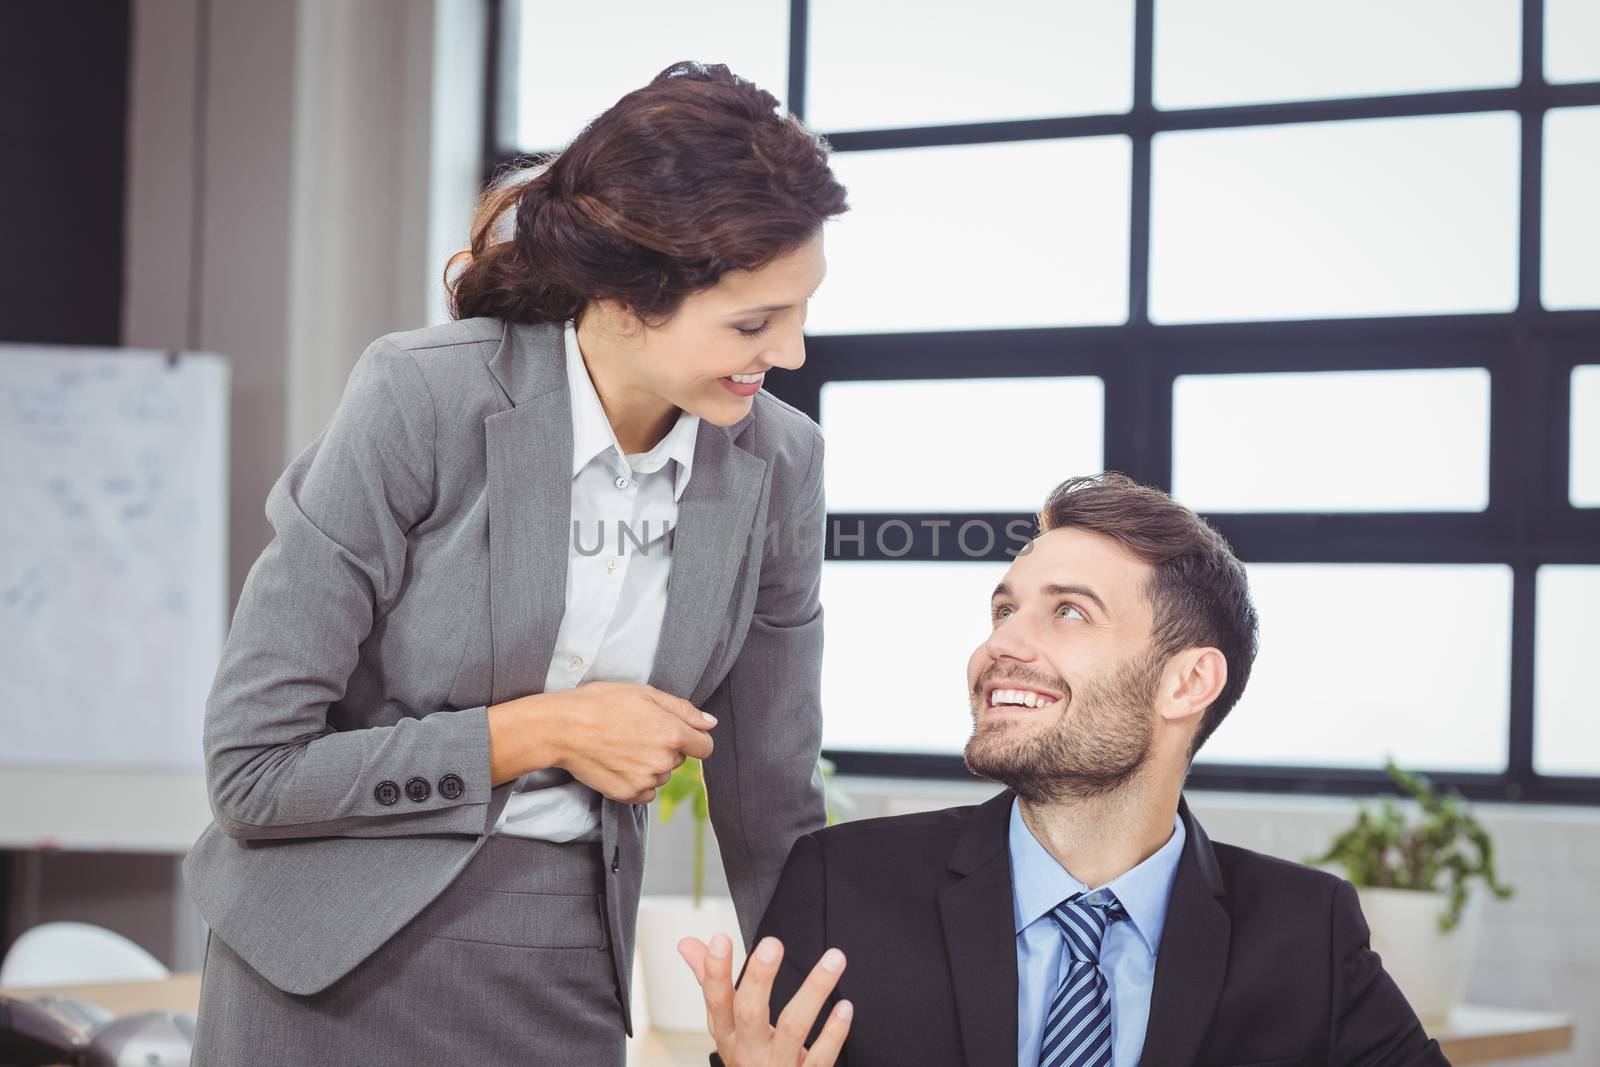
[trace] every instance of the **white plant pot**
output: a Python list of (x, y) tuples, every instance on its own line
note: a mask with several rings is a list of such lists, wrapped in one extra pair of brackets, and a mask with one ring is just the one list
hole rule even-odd
[(706, 1032), (706, 1014), (703, 994), (689, 966), (677, 952), (678, 940), (691, 935), (707, 942), (717, 932), (727, 934), (733, 944), (732, 976), (736, 979), (744, 960), (744, 951), (733, 902), (727, 897), (704, 896), (698, 909), (691, 896), (646, 895), (640, 899), (637, 930), (637, 949), (645, 990), (645, 1007), (650, 1027), (656, 1030)]
[(1447, 934), (1439, 932), (1438, 917), (1449, 909), (1448, 893), (1384, 888), (1361, 888), (1358, 892), (1362, 909), (1371, 931), (1370, 945), (1425, 1025), (1436, 1026), (1446, 1021), (1452, 1008), (1460, 1001), (1481, 923), (1481, 894), (1470, 893), (1459, 924)]

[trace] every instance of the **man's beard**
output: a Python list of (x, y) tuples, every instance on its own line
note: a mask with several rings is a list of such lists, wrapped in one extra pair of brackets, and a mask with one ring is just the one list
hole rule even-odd
[[(1155, 724), (1154, 697), (1163, 663), (1151, 653), (1140, 653), (1123, 662), (1106, 680), (1087, 683), (1074, 692), (1064, 690), (1058, 720), (1042, 732), (1024, 729), (1021, 723), (995, 720), (977, 721), (982, 708), (974, 707), (976, 728), (965, 749), (965, 764), (973, 774), (1007, 785), (1025, 800), (1036, 803), (1100, 797), (1117, 791), (1141, 769), (1151, 753)], [(974, 703), (985, 699), (976, 693)]]

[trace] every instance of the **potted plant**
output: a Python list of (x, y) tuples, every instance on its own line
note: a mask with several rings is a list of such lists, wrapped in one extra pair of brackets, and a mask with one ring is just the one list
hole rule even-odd
[(1470, 814), (1460, 794), (1440, 794), (1425, 776), (1401, 770), (1390, 758), (1384, 772), (1417, 802), (1417, 817), (1410, 820), (1392, 800), (1385, 797), (1376, 813), (1362, 806), (1354, 825), (1336, 836), (1326, 854), (1306, 861), (1313, 864), (1337, 864), (1356, 887), (1371, 933), (1371, 945), (1418, 1015), (1426, 1021), (1442, 1022), (1460, 998), (1480, 922), (1482, 894), (1471, 893), (1473, 880), (1480, 880), (1496, 898), (1505, 899), (1514, 891), (1497, 880), (1492, 842), (1482, 825)]
[[(699, 759), (686, 759), (657, 793), (657, 807), (664, 824), (680, 809), (687, 809), (693, 819), (692, 894), (682, 895), (649, 895), (640, 900), (637, 939), (646, 1012), (654, 1029), (700, 1031), (706, 1026), (703, 996), (676, 951), (677, 942), (688, 935), (706, 940), (719, 931), (732, 937), (735, 975), (743, 965), (744, 951), (733, 901), (725, 896), (707, 897), (704, 893), (706, 837), (710, 811)], [(827, 790), (827, 822), (831, 825), (854, 808), (850, 800), (835, 785)], [(833, 775), (834, 764), (824, 758), (818, 763), (825, 780)]]

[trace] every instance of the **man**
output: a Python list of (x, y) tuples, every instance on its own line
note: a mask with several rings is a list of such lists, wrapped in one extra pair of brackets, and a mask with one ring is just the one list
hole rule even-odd
[(679, 944), (705, 993), (710, 1029), (726, 1067), (869, 1065), (1068, 1067), (1167, 1067), (1228, 1064), (1439, 1065), (1447, 1062), (1374, 954), (1352, 885), (1324, 872), (1210, 841), (1181, 796), (1192, 757), (1240, 698), (1257, 648), (1257, 619), (1242, 566), (1215, 530), (1160, 491), (1109, 474), (1068, 480), (1054, 490), (1038, 518), (1040, 533), (1012, 563), (991, 599), (992, 630), (966, 665), (974, 729), (964, 755), (969, 770), (1009, 787), (982, 805), (844, 824), (801, 837), (791, 852), (736, 993), (731, 985), (727, 938)]

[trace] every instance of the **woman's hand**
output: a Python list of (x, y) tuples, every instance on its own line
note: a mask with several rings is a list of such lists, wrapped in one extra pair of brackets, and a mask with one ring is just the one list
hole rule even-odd
[(688, 702), (648, 685), (610, 682), (591, 682), (558, 693), (534, 694), (489, 707), (491, 785), (498, 785), (532, 770), (558, 766), (615, 802), (648, 804), (687, 756), (705, 759), (714, 748), (708, 731), (717, 721)]
[(731, 984), (731, 940), (719, 932), (708, 945), (692, 937), (682, 939), (677, 947), (701, 985), (707, 1009), (707, 1024), (725, 1067), (833, 1067), (848, 1033), (853, 1010), (849, 1000), (838, 1002), (809, 1050), (802, 1044), (845, 967), (845, 956), (837, 949), (828, 949), (780, 1014), (776, 1028), (769, 1023), (771, 986), (782, 959), (783, 946), (776, 937), (764, 937), (750, 958), (736, 993)]

